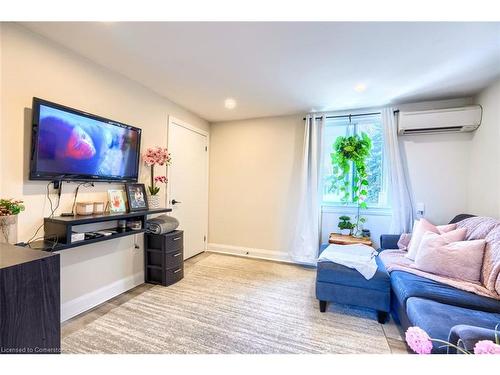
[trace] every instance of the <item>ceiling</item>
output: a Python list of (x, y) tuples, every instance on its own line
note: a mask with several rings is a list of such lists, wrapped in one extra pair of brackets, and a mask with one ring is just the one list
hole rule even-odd
[[(302, 22), (267, 23), (177, 22), (137, 23), (103, 22), (90, 23), (74, 22), (35, 22), (22, 25), (104, 66), (146, 86), (211, 122), (309, 112), (369, 107), (395, 103), (465, 96), (476, 93), (500, 75), (500, 23), (380, 23)], [(229, 97), (237, 101), (235, 109), (229, 110), (224, 107), (224, 100)], [(363, 83), (367, 89), (358, 93), (353, 87)]]

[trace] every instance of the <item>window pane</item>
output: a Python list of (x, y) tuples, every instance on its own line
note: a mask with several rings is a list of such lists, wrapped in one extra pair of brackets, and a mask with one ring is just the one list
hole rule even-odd
[[(367, 159), (368, 179), (369, 183), (368, 190), (368, 195), (366, 201), (370, 207), (387, 207), (387, 199), (384, 169), (383, 142), (380, 115), (371, 115), (369, 116), (359, 116), (353, 117), (350, 125), (348, 118), (327, 119), (324, 137), (325, 145), (325, 150), (323, 170), (323, 201), (327, 203), (341, 203), (342, 194), (332, 191), (332, 182), (334, 181), (333, 170), (331, 163), (331, 154), (337, 137), (355, 133), (360, 134), (365, 131), (372, 140), (372, 148), (370, 157)], [(350, 179), (352, 182), (353, 176), (351, 173)], [(352, 198), (352, 189), (350, 192)]]
[(369, 116), (372, 118), (364, 118), (358, 125), (358, 133), (364, 132), (368, 134), (372, 142), (372, 147), (370, 156), (367, 160), (368, 182), (369, 182), (368, 189), (368, 195), (366, 201), (369, 205), (378, 205), (381, 203), (383, 182), (383, 143), (380, 120), (379, 116)]

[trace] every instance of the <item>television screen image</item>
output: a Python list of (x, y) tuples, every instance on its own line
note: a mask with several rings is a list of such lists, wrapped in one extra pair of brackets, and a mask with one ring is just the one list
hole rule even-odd
[(124, 180), (133, 181), (137, 179), (140, 135), (138, 129), (124, 125), (107, 121), (77, 113), (41, 103), (38, 108), (38, 124), (36, 144), (35, 161), (36, 170), (31, 172), (37, 177), (65, 176), (69, 178), (82, 179)]

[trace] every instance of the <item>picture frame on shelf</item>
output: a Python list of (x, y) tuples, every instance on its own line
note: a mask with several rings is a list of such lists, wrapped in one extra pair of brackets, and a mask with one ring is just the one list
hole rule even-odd
[(144, 184), (140, 183), (127, 183), (125, 186), (127, 196), (128, 206), (129, 212), (148, 210), (148, 202), (146, 196), (146, 189)]
[(112, 213), (118, 213), (127, 212), (127, 206), (125, 193), (123, 190), (117, 189), (109, 189), (108, 192), (109, 208), (109, 212)]

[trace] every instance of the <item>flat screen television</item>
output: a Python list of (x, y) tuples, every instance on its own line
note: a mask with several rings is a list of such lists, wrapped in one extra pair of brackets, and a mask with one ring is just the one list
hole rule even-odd
[(33, 98), (32, 117), (32, 150), (30, 164), (30, 180), (42, 180), (132, 182), (137, 182), (139, 165), (141, 129), (95, 115), (37, 98)]

